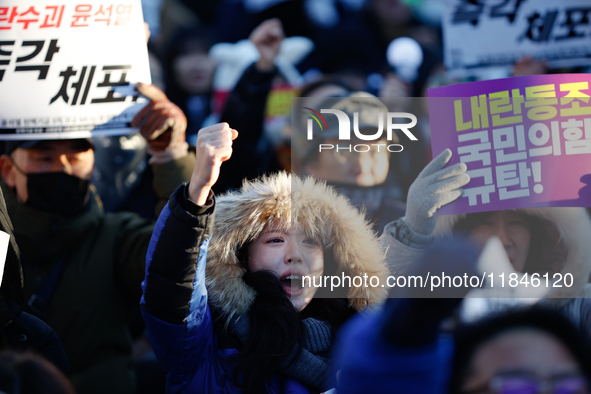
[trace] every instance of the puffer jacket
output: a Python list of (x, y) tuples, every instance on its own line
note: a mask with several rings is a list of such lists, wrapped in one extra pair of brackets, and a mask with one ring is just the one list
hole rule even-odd
[[(245, 183), (240, 191), (224, 195), (215, 202), (212, 193), (205, 207), (198, 207), (188, 200), (186, 186), (178, 188), (158, 219), (147, 255), (146, 276), (143, 284), (142, 309), (154, 350), (158, 358), (168, 371), (167, 393), (193, 393), (198, 392), (237, 393), (242, 391), (233, 382), (234, 363), (227, 360), (239, 351), (235, 343), (226, 340), (226, 325), (232, 318), (247, 313), (256, 296), (256, 292), (242, 280), (245, 270), (239, 263), (237, 253), (241, 247), (261, 234), (266, 227), (278, 223), (298, 223), (320, 237), (322, 244), (332, 246), (335, 259), (341, 270), (348, 275), (375, 275), (384, 281), (387, 272), (377, 240), (362, 215), (349, 204), (347, 200), (322, 183), (309, 179), (303, 181), (293, 175), (280, 174)], [(349, 288), (349, 303), (356, 311), (378, 303), (387, 295), (384, 287), (361, 287)], [(268, 383), (269, 392), (310, 393), (310, 388), (288, 377), (281, 388), (277, 379)], [(216, 310), (217, 322), (212, 315), (212, 310)]]

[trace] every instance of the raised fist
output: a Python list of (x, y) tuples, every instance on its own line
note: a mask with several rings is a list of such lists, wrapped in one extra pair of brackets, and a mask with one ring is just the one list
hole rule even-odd
[(280, 48), (281, 43), (285, 37), (282, 25), (279, 19), (275, 18), (263, 22), (253, 30), (249, 38), (249, 40), (255, 44), (261, 56), (256, 65), (259, 71), (270, 71), (274, 66), (274, 62)]
[(196, 161), (189, 188), (189, 193), (192, 200), (199, 205), (204, 205), (211, 188), (218, 179), (222, 162), (226, 161), (232, 156), (232, 141), (237, 138), (238, 132), (230, 127), (227, 123), (220, 123), (203, 128), (199, 131), (196, 146)]

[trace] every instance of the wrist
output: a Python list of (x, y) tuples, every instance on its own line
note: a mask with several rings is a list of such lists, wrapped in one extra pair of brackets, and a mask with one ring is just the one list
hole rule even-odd
[(203, 206), (206, 204), (209, 194), (211, 190), (211, 186), (195, 181), (192, 179), (188, 186), (188, 196), (189, 200), (198, 206)]
[(433, 238), (431, 234), (426, 235), (418, 232), (409, 224), (406, 217), (404, 217), (396, 221), (389, 223), (384, 230), (385, 232), (389, 232), (393, 238), (405, 245), (417, 249), (423, 249), (433, 245)]
[(261, 58), (256, 63), (256, 67), (259, 72), (268, 72), (274, 70), (275, 66), (274, 61)]
[(213, 191), (208, 196), (208, 198), (205, 204), (201, 206), (197, 206), (192, 200), (189, 195), (189, 184), (185, 183), (182, 188), (182, 193), (177, 193), (182, 195), (182, 199), (180, 195), (177, 195), (176, 201), (181, 207), (185, 211), (189, 213), (194, 216), (198, 216), (209, 213), (212, 213), (215, 203), (215, 199)]
[(187, 142), (183, 141), (182, 143), (174, 146), (170, 146), (163, 150), (159, 151), (154, 150), (148, 145), (148, 153), (152, 156), (149, 161), (150, 164), (164, 163), (183, 158), (189, 154), (188, 150), (189, 146)]

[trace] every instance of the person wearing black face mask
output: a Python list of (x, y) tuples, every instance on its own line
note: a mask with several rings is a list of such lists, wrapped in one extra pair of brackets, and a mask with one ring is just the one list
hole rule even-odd
[[(135, 393), (135, 380), (131, 355), (131, 341), (126, 314), (130, 305), (139, 303), (147, 249), (154, 224), (131, 213), (104, 214), (98, 195), (90, 182), (94, 166), (94, 150), (90, 141), (84, 139), (62, 140), (6, 141), (4, 155), (0, 156), (1, 187), (4, 194), (9, 214), (14, 224), (14, 234), (21, 250), (24, 279), (24, 298), (25, 310), (43, 319), (60, 337), (70, 364), (70, 377), (78, 394), (101, 393)], [(135, 117), (132, 123), (148, 141), (155, 190), (164, 203), (180, 183), (189, 180), (194, 166), (194, 155), (189, 154), (185, 140), (186, 119), (182, 111), (154, 86), (141, 84), (136, 89), (152, 101)]]
[[(71, 217), (81, 214), (87, 207), (90, 181), (73, 174), (74, 171), (81, 172), (83, 176), (87, 176), (87, 169), (84, 160), (88, 153), (89, 149), (93, 149), (91, 140), (81, 139), (79, 140), (51, 141), (7, 141), (6, 146), (6, 151), (15, 170), (26, 178), (27, 197), (25, 203), (29, 207), (50, 213)], [(34, 170), (50, 170), (48, 162), (61, 161), (67, 172), (66, 162), (70, 165), (72, 174), (61, 171), (25, 172), (17, 163), (13, 155), (17, 148), (29, 150), (27, 164)]]

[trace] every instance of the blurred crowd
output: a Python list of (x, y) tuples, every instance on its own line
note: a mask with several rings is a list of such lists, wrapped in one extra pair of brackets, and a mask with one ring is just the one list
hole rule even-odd
[[(591, 221), (585, 208), (540, 208), (437, 217), (438, 208), (458, 198), (469, 180), (465, 163), (447, 167), (451, 151), (432, 158), (427, 108), (419, 108), (429, 88), (482, 79), (483, 75), (448, 75), (443, 60), (440, 0), (142, 0), (153, 84), (136, 87), (150, 102), (132, 121), (140, 134), (77, 140), (5, 142), (0, 160), (1, 184), (0, 225), (11, 237), (0, 294), (0, 393), (54, 393), (275, 392), (320, 393), (336, 388), (336, 393), (591, 393), (591, 303), (587, 301), (591, 268)], [(514, 270), (521, 273), (574, 273), (576, 284), (558, 300), (548, 298), (532, 304), (484, 306), (488, 313), (469, 319), (461, 316), (463, 293), (424, 298), (408, 289), (381, 303), (361, 302), (364, 297), (384, 301), (386, 294), (347, 294), (337, 300), (299, 305), (285, 297), (293, 273), (266, 266), (279, 280), (257, 275), (257, 257), (264, 261), (268, 243), (295, 244), (302, 235), (304, 248), (327, 247), (323, 260), (324, 274), (373, 272), (377, 275), (450, 272), (479, 274), (478, 255), (491, 236), (498, 236)], [(394, 136), (404, 147), (403, 152), (317, 152), (292, 135), (293, 122), (304, 122), (290, 112), (293, 98), (301, 98), (306, 107), (365, 111), (409, 108), (420, 117), (415, 142), (403, 134)], [(588, 72), (588, 68), (554, 69), (525, 56), (509, 71), (491, 72), (495, 77)], [(313, 141), (330, 145), (339, 139), (326, 129)], [(291, 215), (300, 227), (282, 227)], [(285, 203), (294, 188), (294, 202)]]

